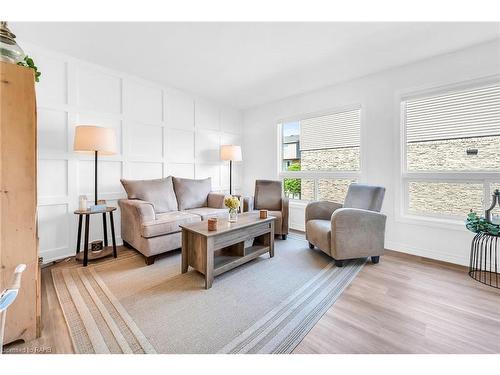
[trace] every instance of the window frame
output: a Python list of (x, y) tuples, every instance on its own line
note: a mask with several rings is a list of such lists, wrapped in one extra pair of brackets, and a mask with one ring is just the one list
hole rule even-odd
[(465, 230), (464, 224), (465, 216), (461, 218), (453, 216), (418, 213), (409, 212), (409, 182), (419, 181), (423, 182), (478, 183), (483, 183), (483, 201), (486, 206), (490, 200), (490, 189), (492, 184), (500, 183), (500, 171), (496, 172), (489, 171), (485, 172), (479, 171), (434, 171), (430, 172), (420, 171), (408, 171), (407, 166), (406, 117), (404, 102), (410, 99), (415, 99), (428, 96), (444, 94), (495, 84), (500, 84), (500, 74), (485, 76), (465, 81), (407, 90), (397, 92), (395, 96), (395, 109), (397, 114), (395, 118), (399, 123), (397, 135), (398, 148), (397, 163), (396, 197), (395, 202), (396, 221), (412, 224), (420, 224), (449, 229)]
[[(363, 106), (359, 103), (353, 103), (325, 110), (284, 117), (275, 121), (276, 128), (277, 160), (276, 166), (278, 178), (283, 182), (285, 178), (314, 179), (314, 194), (313, 201), (318, 199), (318, 180), (323, 179), (354, 179), (359, 182), (363, 182), (363, 173), (365, 162), (364, 158), (365, 154), (363, 151), (364, 137), (364, 125), (363, 127), (364, 111)], [(328, 115), (352, 110), (360, 110), (360, 134), (359, 157), (359, 169), (356, 171), (282, 171), (283, 155), (283, 123), (297, 121), (302, 121), (303, 119)], [(312, 200), (290, 198), (290, 201), (296, 204), (305, 204)]]

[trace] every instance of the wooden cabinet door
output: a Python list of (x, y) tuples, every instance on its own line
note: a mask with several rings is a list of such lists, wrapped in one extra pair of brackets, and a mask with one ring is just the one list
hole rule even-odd
[(0, 273), (0, 290), (4, 289), (9, 282), (15, 268), (20, 263), (26, 264), (27, 268), (23, 274), (20, 292), (16, 300), (7, 311), (6, 327), (4, 340), (5, 344), (20, 339), (28, 341), (36, 337), (37, 330), (38, 282), (39, 284), (36, 210), (37, 206), (36, 189), (37, 142), (36, 133), (36, 106), (33, 70), (11, 64), (0, 62)]

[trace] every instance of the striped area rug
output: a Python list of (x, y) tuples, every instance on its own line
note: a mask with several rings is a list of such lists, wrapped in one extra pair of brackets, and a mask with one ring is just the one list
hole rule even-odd
[(52, 269), (53, 282), (69, 329), (73, 344), (76, 353), (97, 353), (101, 354), (120, 353), (130, 354), (135, 353), (157, 353), (153, 347), (139, 329), (120, 303), (113, 295), (93, 268), (71, 268), (67, 269)]
[(219, 353), (231, 353), (235, 354), (252, 353), (266, 354), (271, 353), (291, 353), (298, 344), (341, 294), (359, 272), (366, 260), (358, 259), (347, 264), (341, 268), (335, 267), (333, 261), (326, 266), (321, 272), (279, 305), (271, 311), (222, 349)]
[(69, 264), (52, 270), (52, 277), (76, 353), (290, 353), (348, 286), (365, 264), (365, 258), (349, 262), (337, 269), (332, 259), (318, 250), (310, 250), (305, 240), (291, 236), (285, 241), (276, 241), (275, 258), (270, 258), (266, 255), (216, 278), (211, 290), (204, 290), (203, 277), (195, 271), (180, 274), (180, 253), (169, 254), (159, 259), (151, 266), (145, 266), (142, 257), (133, 251), (121, 250), (118, 259), (106, 260), (84, 268), (79, 263)]

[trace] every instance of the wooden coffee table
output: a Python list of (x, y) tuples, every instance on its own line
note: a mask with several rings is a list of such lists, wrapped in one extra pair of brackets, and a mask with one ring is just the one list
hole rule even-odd
[[(244, 213), (239, 215), (237, 223), (230, 223), (225, 219), (219, 219), (217, 231), (208, 231), (207, 221), (190, 224), (182, 225), (182, 273), (186, 273), (190, 265), (205, 276), (205, 289), (211, 288), (214, 277), (267, 253), (272, 257), (274, 256), (274, 217), (259, 219), (259, 213)], [(252, 242), (250, 246), (245, 247), (245, 241)]]

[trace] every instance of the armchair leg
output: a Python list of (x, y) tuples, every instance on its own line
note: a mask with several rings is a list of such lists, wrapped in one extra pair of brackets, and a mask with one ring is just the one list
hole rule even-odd
[(344, 261), (342, 260), (335, 260), (335, 263), (336, 267), (343, 267), (344, 263)]
[(286, 240), (287, 239), (287, 235), (286, 234), (282, 234), (281, 236), (282, 240)]
[(133, 248), (128, 242), (124, 241), (123, 242), (123, 246), (130, 249), (134, 249)]
[(155, 256), (148, 256), (150, 257), (145, 257), (145, 261), (146, 265), (149, 265), (147, 266), (154, 264), (155, 260)]
[(314, 244), (313, 244), (309, 242), (309, 247), (310, 249), (314, 249)]
[(372, 256), (371, 259), (372, 263), (375, 264), (379, 263), (380, 257), (381, 256)]

